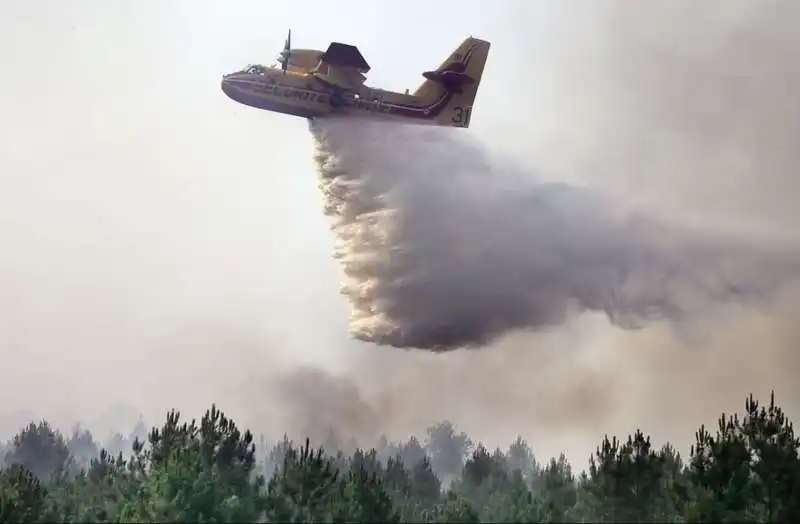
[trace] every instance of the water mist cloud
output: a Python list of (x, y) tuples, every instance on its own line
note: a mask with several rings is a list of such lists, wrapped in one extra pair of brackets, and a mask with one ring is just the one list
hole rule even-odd
[(334, 216), (337, 253), (347, 276), (343, 291), (352, 304), (351, 333), (355, 338), (380, 344), (438, 350), (484, 345), (512, 330), (541, 328), (560, 324), (579, 311), (602, 311), (618, 326), (633, 328), (652, 318), (678, 319), (711, 302), (751, 300), (764, 295), (795, 276), (798, 258), (789, 250), (738, 243), (735, 238), (681, 230), (657, 222), (591, 191), (540, 182), (534, 176), (493, 158), (478, 145), (449, 130), (342, 121), (329, 121), (311, 126), (319, 145), (317, 155), (327, 214)]

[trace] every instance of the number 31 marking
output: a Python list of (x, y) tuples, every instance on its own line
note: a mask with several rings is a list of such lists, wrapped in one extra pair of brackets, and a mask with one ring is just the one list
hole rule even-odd
[(471, 107), (464, 108), (460, 106), (454, 107), (454, 115), (452, 118), (452, 123), (461, 125), (466, 127), (469, 123), (471, 115)]

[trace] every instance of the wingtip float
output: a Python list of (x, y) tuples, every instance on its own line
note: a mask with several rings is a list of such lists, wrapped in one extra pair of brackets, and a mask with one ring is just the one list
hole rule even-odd
[(490, 48), (489, 42), (471, 37), (464, 40), (437, 69), (423, 73), (424, 80), (413, 93), (403, 93), (369, 87), (364, 83), (370, 67), (357, 47), (337, 42), (331, 43), (326, 51), (307, 49), (291, 49), (291, 30), (275, 66), (269, 67), (261, 65), (251, 65), (241, 71), (224, 75), (221, 86), (224, 93), (236, 102), (261, 109), (312, 119), (334, 116), (359, 119), (379, 119), (403, 123), (469, 128), (474, 103)]

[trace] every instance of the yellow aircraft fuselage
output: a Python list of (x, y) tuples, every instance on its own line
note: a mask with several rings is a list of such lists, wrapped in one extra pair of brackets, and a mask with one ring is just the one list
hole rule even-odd
[[(390, 112), (390, 103), (414, 103), (413, 96), (386, 91), (374, 91), (364, 86), (352, 91), (342, 90), (338, 92), (310, 72), (286, 71), (276, 68), (263, 68), (254, 73), (243, 72), (225, 76), (222, 82), (222, 89), (227, 96), (240, 103), (257, 108), (308, 118), (316, 118), (329, 116), (333, 113), (350, 115), (366, 116)], [(371, 92), (376, 93), (372, 100), (368, 97)]]
[(472, 107), (489, 50), (489, 42), (468, 37), (437, 70), (424, 73), (426, 81), (412, 94), (371, 88), (358, 81), (348, 84), (340, 80), (346, 76), (336, 74), (345, 68), (336, 69), (336, 65), (323, 64), (328, 74), (322, 74), (319, 67), (314, 71), (291, 67), (286, 70), (261, 66), (251, 66), (242, 71), (226, 75), (222, 79), (221, 88), (228, 97), (239, 103), (261, 109), (312, 119), (334, 116), (341, 117), (386, 119), (418, 124), (469, 127)]

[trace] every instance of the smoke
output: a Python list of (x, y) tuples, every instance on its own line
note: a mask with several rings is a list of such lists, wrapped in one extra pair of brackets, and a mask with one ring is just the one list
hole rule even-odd
[[(9, 78), (8, 130), (2, 141), (0, 344), (6, 371), (0, 378), (7, 411), (29, 409), (1, 428), (9, 432), (39, 416), (90, 423), (95, 417), (126, 430), (141, 411), (148, 423), (158, 424), (172, 406), (195, 416), (215, 401), (241, 425), (279, 437), (285, 430), (322, 439), (329, 429), (368, 440), (384, 431), (400, 439), (446, 417), (475, 437), (502, 446), (521, 433), (543, 458), (563, 451), (578, 461), (604, 433), (620, 435), (636, 427), (682, 447), (702, 423), (712, 423), (722, 410), (739, 410), (748, 391), (764, 398), (773, 387), (781, 404), (797, 419), (800, 372), (797, 287), (789, 285), (797, 227), (800, 102), (798, 3), (791, 0), (655, 0), (643, 2), (598, 2), (557, 2), (544, 11), (527, 2), (492, 13), (494, 26), (475, 27), (494, 44), (469, 132), (376, 127), (328, 130), (329, 169), (361, 166), (327, 188), (337, 234), (327, 234), (305, 166), (305, 131), (298, 121), (231, 106), (216, 89), (218, 73), (253, 50), (229, 49), (225, 59), (198, 61), (192, 45), (182, 54), (162, 43), (189, 26), (208, 41), (240, 42), (246, 20), (227, 25), (236, 31), (220, 39), (218, 17), (192, 7), (156, 39), (153, 24), (127, 26), (126, 41), (110, 61), (96, 54), (108, 37), (105, 24), (71, 26), (49, 17), (38, 30), (20, 26), (19, 38), (36, 35), (25, 55), (8, 54), (7, 70), (29, 72)], [(365, 316), (352, 325), (395, 340), (496, 337), (484, 351), (386, 351), (346, 337), (348, 301)], [(524, 294), (509, 271), (536, 254), (550, 270), (533, 299), (537, 316), (520, 320), (488, 304), (517, 306)], [(550, 275), (566, 260), (575, 276), (590, 263), (566, 250), (605, 255), (603, 270), (625, 272), (590, 288), (595, 272), (557, 288)], [(432, 318), (429, 293), (451, 288), (492, 261), (505, 272), (457, 290)], [(350, 271), (369, 268), (367, 280), (347, 276), (352, 299), (335, 296), (339, 265), (329, 257), (333, 235)], [(343, 229), (339, 214), (359, 211), (367, 209), (374, 227)], [(66, 72), (60, 88), (42, 93), (41, 64)], [(438, 332), (444, 319), (479, 319), (472, 332)], [(493, 247), (514, 247), (519, 258), (483, 259), (471, 253)], [(528, 200), (522, 214), (479, 215), (479, 211)], [(45, 44), (42, 35), (81, 39), (72, 47)], [(95, 88), (114, 75), (128, 79), (104, 95)], [(509, 112), (505, 96), (509, 85), (526, 90)], [(645, 327), (636, 331), (609, 326), (604, 310), (616, 311), (616, 323)], [(579, 244), (556, 230), (567, 226), (589, 237)], [(382, 156), (348, 146), (359, 135)], [(620, 242), (614, 249), (597, 242), (596, 230)], [(465, 138), (488, 130), (491, 137), (480, 147)], [(515, 165), (497, 153), (504, 148), (519, 152)], [(536, 242), (512, 246), (511, 234), (534, 238)], [(418, 243), (451, 234), (452, 245)], [(415, 164), (431, 168), (412, 184)], [(428, 214), (401, 214), (409, 202)], [(667, 273), (667, 281), (654, 283), (644, 275)], [(405, 241), (403, 252), (390, 251), (391, 241)], [(640, 256), (619, 269), (623, 253)], [(449, 268), (425, 266), (420, 262), (450, 262)], [(389, 162), (392, 170), (369, 170), (380, 162)], [(474, 230), (491, 226), (493, 235), (476, 235)], [(342, 240), (360, 233), (364, 245)], [(402, 281), (380, 281), (385, 275), (403, 275)], [(445, 275), (436, 288), (424, 279)], [(589, 303), (586, 288), (604, 299)], [(256, 23), (254, 38), (263, 38), (264, 27)], [(507, 321), (505, 326), (487, 326), (488, 319)]]
[[(494, 287), (471, 282), (431, 315), (434, 286), (424, 277), (447, 275), (451, 287), (487, 264), (472, 253), (488, 246), (513, 248), (520, 258), (493, 260), (502, 269), (536, 256), (565, 255), (566, 247), (608, 256), (602, 268), (617, 269), (625, 254), (639, 253), (651, 266), (632, 256), (628, 280), (608, 278), (593, 292), (616, 290), (621, 295), (580, 314), (576, 297), (588, 294), (579, 281), (558, 289), (573, 303), (550, 306), (567, 319), (555, 329), (518, 329), (502, 337), (496, 325), (489, 330), (498, 337), (482, 351), (383, 351), (371, 344), (337, 342), (332, 350), (351, 367), (345, 377), (308, 371), (289, 376), (280, 385), (291, 395), (292, 420), (298, 428), (323, 423), (343, 434), (369, 439), (382, 431), (400, 438), (442, 418), (452, 420), (476, 438), (501, 447), (522, 433), (542, 458), (566, 452), (577, 468), (604, 433), (623, 435), (637, 427), (686, 451), (699, 424), (713, 424), (720, 413), (740, 411), (748, 391), (764, 399), (774, 387), (779, 402), (796, 421), (800, 413), (799, 288), (792, 283), (797, 230), (800, 100), (800, 33), (794, 28), (800, 5), (792, 0), (759, 2), (753, 0), (609, 2), (560, 2), (545, 15), (546, 42), (534, 40), (533, 19), (514, 14), (503, 20), (490, 57), (470, 132), (373, 126), (321, 129), (330, 158), (318, 157), (334, 177), (321, 179), (345, 275), (346, 300), (358, 315), (350, 326), (371, 337), (439, 338), (437, 322), (461, 317), (463, 306), (496, 314), (478, 320), (514, 318), (480, 301), (465, 302), (461, 295), (495, 291), (513, 307), (520, 288), (503, 297), (515, 275), (496, 273)], [(533, 230), (562, 250), (506, 242), (514, 233), (535, 236), (520, 226), (528, 219)], [(478, 211), (528, 199), (532, 202), (519, 214), (481, 215)], [(643, 330), (610, 327), (603, 310), (616, 307), (618, 324), (638, 320)], [(510, 86), (524, 86), (527, 95), (516, 99), (513, 112), (500, 100)], [(483, 147), (466, 139), (504, 116)], [(596, 229), (628, 249), (610, 249), (588, 234)], [(589, 236), (582, 245), (556, 229), (566, 225)], [(499, 154), (500, 148), (513, 146), (521, 153), (515, 165)], [(548, 280), (534, 298), (543, 300), (555, 286)], [(661, 322), (640, 314), (645, 305), (653, 306)], [(563, 256), (562, 260), (588, 269), (588, 260)], [(419, 244), (448, 234), (452, 244)], [(406, 203), (430, 214), (402, 214)], [(475, 235), (477, 227), (499, 226), (489, 235)], [(669, 279), (653, 282), (644, 275), (666, 273)], [(404, 281), (380, 281), (386, 275), (404, 275)], [(420, 262), (458, 262), (443, 268)], [(385, 303), (386, 292), (405, 301)], [(315, 325), (328, 323), (323, 315), (314, 315)]]
[(797, 275), (799, 258), (788, 250), (742, 242), (717, 234), (685, 231), (662, 224), (590, 190), (540, 182), (535, 175), (497, 159), (452, 130), (398, 127), (385, 124), (330, 120), (311, 126), (319, 145), (317, 157), (327, 213), (335, 219), (333, 229), (339, 240), (336, 253), (348, 277), (342, 292), (352, 301), (351, 332), (355, 338), (380, 344), (438, 350), (484, 345), (515, 329), (535, 329), (562, 324), (573, 314), (589, 311), (603, 311), (615, 325), (633, 329), (652, 319), (679, 320), (709, 304), (759, 299)]
[[(426, 129), (367, 126), (360, 129), (329, 122), (318, 160), (327, 173), (322, 182), (346, 278), (344, 288), (354, 312), (351, 327), (357, 335), (412, 338), (393, 323), (410, 320), (418, 337), (444, 317), (455, 318), (465, 303), (454, 298), (430, 318), (429, 295), (411, 295), (422, 310), (403, 310), (379, 300), (423, 287), (423, 265), (410, 272), (412, 262), (459, 261), (436, 274), (463, 283), (463, 263), (451, 253), (455, 246), (427, 246), (438, 258), (422, 256), (430, 252), (389, 250), (392, 241), (430, 239), (443, 232), (471, 242), (453, 242), (474, 271), (482, 260), (467, 255), (488, 245), (514, 247), (526, 262), (537, 246), (502, 242), (536, 214), (554, 217), (578, 231), (611, 233), (628, 251), (596, 244), (567, 244), (578, 250), (608, 254), (604, 268), (610, 268), (631, 250), (650, 257), (650, 266), (632, 257), (628, 281), (607, 279), (603, 289), (626, 289), (616, 305), (655, 304), (660, 322), (629, 306), (626, 321), (639, 320), (639, 331), (610, 326), (605, 313), (577, 313), (579, 304), (553, 306), (568, 318), (557, 329), (517, 330), (488, 344), (484, 351), (414, 352), (376, 350), (375, 346), (345, 345), (357, 396), (337, 378), (314, 377), (315, 394), (297, 406), (296, 417), (314, 421), (343, 406), (339, 394), (364, 407), (362, 418), (334, 428), (368, 437), (382, 431), (401, 436), (445, 417), (476, 437), (500, 446), (522, 433), (542, 458), (565, 451), (577, 467), (603, 433), (622, 435), (636, 427), (686, 450), (700, 424), (713, 424), (720, 413), (740, 411), (748, 391), (764, 399), (774, 388), (779, 402), (795, 420), (800, 412), (798, 402), (800, 288), (794, 282), (799, 150), (796, 146), (800, 116), (800, 35), (793, 27), (800, 4), (788, 1), (659, 1), (637, 3), (614, 1), (557, 4), (541, 23), (547, 45), (536, 39), (529, 17), (503, 21), (503, 41), (495, 41), (472, 130), (459, 134)], [(501, 90), (524, 84), (528, 96), (517, 98), (514, 111), (490, 106), (489, 89)], [(489, 217), (477, 213), (502, 200), (537, 200), (516, 218), (508, 211)], [(485, 123), (492, 146), (447, 142), (480, 132)], [(571, 242), (554, 225), (533, 224), (550, 241)], [(475, 224), (509, 226), (493, 236), (474, 236)], [(435, 216), (399, 216), (409, 201)], [(514, 165), (497, 154), (502, 148), (517, 153)], [(380, 276), (406, 274), (405, 281), (380, 281)], [(665, 283), (643, 278), (653, 273), (671, 276)], [(460, 229), (443, 229), (458, 220), (468, 218)], [(431, 168), (421, 174), (411, 168), (424, 162)], [(576, 213), (599, 221), (573, 222)], [(457, 293), (482, 290), (475, 283)], [(586, 295), (575, 283), (568, 291)], [(391, 170), (372, 170), (380, 161)], [(569, 262), (588, 267), (580, 257)]]
[(530, 49), (531, 94), (517, 102), (519, 111), (537, 117), (516, 124), (510, 116), (506, 125), (516, 132), (510, 137), (543, 172), (583, 183), (590, 180), (643, 200), (652, 208), (694, 224), (720, 224), (739, 231), (750, 230), (762, 235), (795, 234), (796, 196), (800, 187), (796, 173), (800, 152), (795, 146), (800, 124), (800, 61), (796, 60), (800, 36), (792, 27), (800, 15), (800, 5), (790, 0), (693, 2), (685, 0), (648, 2), (642, 5), (615, 0), (577, 5), (562, 4), (548, 21), (547, 48), (530, 42), (530, 37), (518, 37), (514, 44)]

